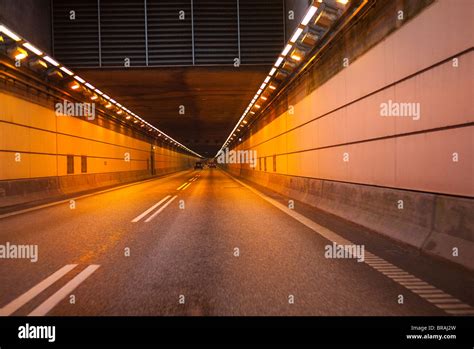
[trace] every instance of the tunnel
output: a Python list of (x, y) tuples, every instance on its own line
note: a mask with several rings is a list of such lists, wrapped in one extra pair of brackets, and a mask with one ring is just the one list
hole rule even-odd
[[(474, 2), (470, 0), (34, 0), (0, 0), (0, 318), (25, 325), (25, 316), (62, 318), (98, 320), (102, 317), (167, 319), (269, 318), (322, 320), (387, 317), (394, 319), (423, 317), (429, 321), (470, 321), (474, 312), (473, 34)], [(25, 326), (15, 338), (21, 343), (38, 333)], [(416, 334), (419, 328), (413, 326), (402, 335)]]

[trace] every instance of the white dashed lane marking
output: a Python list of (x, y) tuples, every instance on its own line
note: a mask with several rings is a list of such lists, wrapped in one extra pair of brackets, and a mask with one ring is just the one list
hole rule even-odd
[(98, 265), (90, 265), (82, 271), (50, 297), (40, 305), (31, 312), (28, 316), (43, 316), (52, 310), (55, 306), (75, 289), (91, 275), (101, 266)]
[[(54, 286), (55, 283), (61, 279), (79, 265), (76, 264), (68, 264), (63, 267), (12, 301), (2, 308), (0, 310), (0, 316), (9, 316), (19, 310), (29, 302), (34, 300), (38, 296), (47, 289)], [(45, 315), (52, 310), (55, 306), (75, 289), (99, 268), (99, 265), (89, 265), (51, 296), (32, 311), (28, 316), (41, 316)]]
[(154, 205), (138, 216), (131, 221), (131, 222), (135, 222), (134, 223), (139, 221), (160, 205), (169, 198), (170, 198), (170, 195), (168, 195), (160, 201)]
[(177, 196), (176, 195), (173, 197), (168, 201), (158, 210), (154, 213), (148, 218), (144, 221), (147, 223), (149, 222), (166, 208), (169, 204), (175, 200)]
[(14, 300), (12, 301), (2, 308), (0, 308), (0, 316), (8, 316), (12, 314), (24, 305), (30, 301), (38, 295), (73, 269), (78, 265), (76, 264), (68, 264), (63, 267), (48, 277)]

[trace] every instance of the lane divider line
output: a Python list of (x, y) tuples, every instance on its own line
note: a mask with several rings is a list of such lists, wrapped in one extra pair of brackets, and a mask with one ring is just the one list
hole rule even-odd
[(167, 202), (158, 210), (147, 219), (145, 221), (146, 223), (149, 222), (156, 216), (160, 213), (173, 201), (178, 197), (176, 195)]
[(62, 300), (68, 295), (99, 268), (99, 265), (90, 265), (82, 271), (55, 293), (46, 300), (40, 305), (31, 312), (28, 316), (44, 316), (50, 311)]
[(65, 266), (58, 270), (23, 294), (0, 309), (0, 316), (8, 316), (12, 314), (24, 305), (41, 293), (46, 289), (65, 275), (77, 266), (77, 264), (70, 264)]
[(181, 190), (183, 186), (184, 186), (189, 182), (185, 182), (185, 183), (181, 185), (181, 186), (176, 189), (177, 190)]
[[(456, 315), (470, 315), (474, 314), (474, 308), (451, 295), (431, 285), (387, 261), (370, 252), (366, 252), (364, 258), (364, 263), (403, 287), (414, 293), (428, 302), (429, 294), (436, 293), (441, 293), (451, 300), (451, 303), (429, 303), (449, 314)], [(223, 172), (235, 181), (253, 193), (317, 233), (326, 239), (339, 245), (354, 245), (354, 243), (342, 237), (331, 230), (320, 225), (303, 215), (290, 209), (276, 200), (269, 197), (258, 190), (253, 188), (226, 172)], [(401, 276), (412, 277), (422, 282), (424, 282), (429, 286), (406, 286), (397, 281), (396, 278)]]
[(181, 190), (185, 191), (184, 190), (191, 185), (191, 183), (189, 183)]
[(157, 207), (160, 205), (170, 197), (170, 195), (168, 195), (160, 201), (154, 205), (138, 216), (131, 221), (132, 222), (134, 223), (139, 221), (148, 214), (152, 211)]

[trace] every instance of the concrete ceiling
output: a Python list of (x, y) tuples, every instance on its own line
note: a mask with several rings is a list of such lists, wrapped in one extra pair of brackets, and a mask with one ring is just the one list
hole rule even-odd
[[(104, 70), (90, 69), (76, 70), (80, 75), (125, 106), (178, 141), (204, 156), (214, 156), (219, 149), (238, 120), (262, 82), (271, 67), (258, 65), (254, 66), (228, 67), (181, 67), (136, 69), (132, 68), (124, 69), (108, 69)], [(184, 115), (180, 114), (180, 106), (184, 106)]]

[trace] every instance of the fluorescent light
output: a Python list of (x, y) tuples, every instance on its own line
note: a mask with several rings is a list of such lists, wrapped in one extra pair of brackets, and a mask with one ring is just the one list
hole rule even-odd
[(283, 61), (283, 57), (279, 57), (276, 62), (274, 66), (277, 68), (280, 66)]
[(303, 25), (307, 25), (316, 12), (318, 8), (315, 6), (311, 6), (307, 13), (303, 19), (301, 23)]
[(273, 75), (276, 71), (276, 69), (277, 68), (273, 67), (270, 72), (269, 75), (269, 76), (273, 76)]
[(59, 66), (59, 63), (55, 61), (55, 60), (48, 56), (44, 56), (43, 58), (48, 62), (54, 66), (57, 66), (55, 67)]
[(103, 94), (103, 97), (108, 100), (112, 99), (107, 95)]
[(67, 74), (71, 76), (75, 74), (74, 73), (65, 67), (60, 67), (60, 71), (61, 70)]
[(262, 91), (265, 87), (266, 85), (265, 81), (264, 84), (263, 82), (260, 88)]
[(85, 80), (80, 77), (76, 75), (75, 77), (74, 75), (74, 79), (75, 79), (80, 82), (83, 83), (85, 83)]
[(8, 36), (15, 41), (19, 41), (21, 40), (19, 36), (18, 36), (14, 33), (5, 27), (6, 26), (0, 25), (0, 32), (2, 32)]
[(261, 88), (257, 91), (257, 95), (260, 95), (263, 91)]
[(298, 39), (300, 35), (303, 31), (303, 29), (299, 28), (295, 31), (295, 32), (290, 40), (291, 43), (297, 42), (295, 41)]
[(27, 57), (28, 55), (26, 51), (20, 48), (19, 47), (16, 51), (15, 49), (15, 60), (19, 61)]
[(292, 47), (292, 45), (291, 44), (287, 44), (287, 45), (283, 51), (282, 52), (282, 56), (286, 56)]
[(97, 89), (94, 91), (100, 95), (103, 95), (103, 92), (98, 89)]
[(269, 82), (271, 77), (269, 76), (268, 75), (264, 81), (266, 83), (268, 83)]
[(277, 89), (276, 88), (276, 86), (270, 85), (269, 84), (269, 88), (273, 90)]
[(28, 43), (25, 43), (22, 45), (37, 55), (41, 56), (44, 53), (32, 45)]
[(87, 83), (84, 85), (90, 89), (94, 90), (96, 88), (94, 86), (89, 83)]

